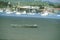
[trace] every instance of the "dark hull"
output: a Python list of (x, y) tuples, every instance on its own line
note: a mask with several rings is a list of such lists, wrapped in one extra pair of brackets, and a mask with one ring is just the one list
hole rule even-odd
[[(25, 17), (26, 18), (22, 17), (2, 17), (1, 15), (0, 20), (0, 39), (3, 40), (60, 40), (60, 35), (59, 37), (60, 33), (60, 19), (56, 19), (44, 18), (37, 18)], [(32, 25), (36, 24), (37, 26), (35, 29), (34, 27), (32, 28), (31, 26), (27, 28), (28, 27), (19, 27), (21, 26), (12, 27), (11, 24), (13, 24), (22, 25), (22, 26), (26, 24), (28, 25)]]

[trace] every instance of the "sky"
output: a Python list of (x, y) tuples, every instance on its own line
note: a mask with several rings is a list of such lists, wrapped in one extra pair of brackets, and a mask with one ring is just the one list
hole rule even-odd
[(60, 0), (33, 0), (36, 1), (49, 1), (55, 3), (60, 3)]
[(56, 3), (56, 2), (59, 3), (60, 3), (60, 0), (41, 0), (44, 1), (48, 1)]

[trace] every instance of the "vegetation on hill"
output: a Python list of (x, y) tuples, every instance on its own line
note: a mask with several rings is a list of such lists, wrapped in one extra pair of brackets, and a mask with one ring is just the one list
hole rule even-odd
[[(6, 8), (8, 6), (8, 2), (0, 1), (0, 8)], [(9, 4), (10, 7), (13, 5)]]
[[(60, 4), (57, 4), (45, 2), (37, 1), (33, 1), (35, 2), (18, 2), (9, 4), (9, 7), (12, 7), (12, 5), (18, 6), (16, 5), (22, 6), (27, 5), (30, 6), (28, 5), (33, 6), (40, 6), (38, 7), (43, 8), (45, 6), (50, 7), (51, 6), (56, 8), (60, 8)], [(8, 3), (9, 2), (0, 1), (0, 8), (7, 7)]]

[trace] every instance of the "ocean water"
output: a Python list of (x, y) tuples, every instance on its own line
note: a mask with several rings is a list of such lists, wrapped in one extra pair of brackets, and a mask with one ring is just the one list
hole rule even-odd
[[(30, 18), (24, 17), (26, 18), (22, 17), (2, 17), (1, 15), (0, 20), (0, 40), (60, 40), (60, 19), (56, 19), (46, 18), (32, 18), (28, 17)], [(11, 24), (18, 25), (23, 25), (21, 26), (26, 25), (32, 25), (36, 24), (37, 26), (37, 28), (27, 28), (23, 27), (25, 28), (19, 27), (18, 26), (14, 28), (14, 27), (11, 26)]]

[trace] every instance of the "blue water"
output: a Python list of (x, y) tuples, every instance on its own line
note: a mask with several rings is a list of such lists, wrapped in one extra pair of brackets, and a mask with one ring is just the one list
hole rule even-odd
[(0, 12), (0, 16), (6, 16), (10, 17), (8, 16), (13, 17), (27, 17), (38, 18), (49, 18), (56, 19), (60, 19), (60, 16), (56, 16), (59, 15), (60, 15), (60, 13), (56, 14), (50, 14), (46, 16), (41, 16), (41, 15), (37, 13), (34, 15), (33, 15), (23, 14), (25, 15), (21, 14), (23, 15), (18, 15), (14, 13), (10, 14), (6, 14), (5, 12), (1, 13)]

